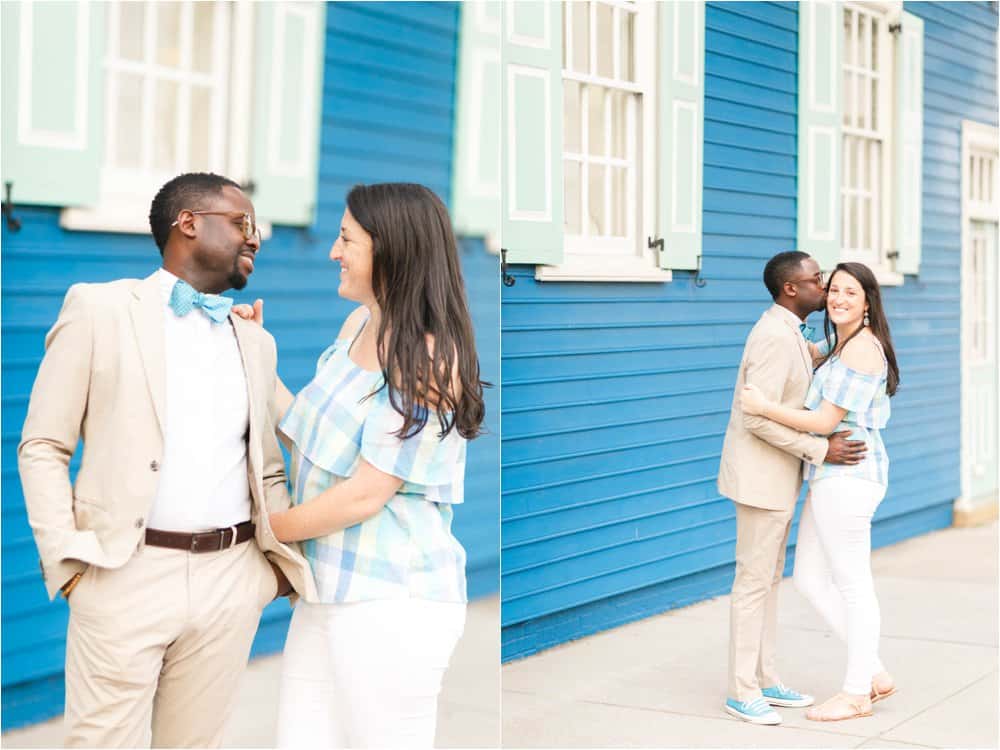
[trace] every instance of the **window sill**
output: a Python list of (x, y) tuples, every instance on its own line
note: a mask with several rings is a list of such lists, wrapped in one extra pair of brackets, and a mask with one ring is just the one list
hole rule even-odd
[(583, 256), (574, 256), (567, 254), (563, 263), (557, 266), (549, 265), (536, 266), (535, 278), (539, 281), (623, 282), (654, 283), (668, 282), (672, 280), (672, 271), (655, 267), (650, 259), (636, 257), (626, 258)]
[(880, 286), (902, 286), (904, 283), (904, 275), (891, 270), (882, 264), (871, 268)]

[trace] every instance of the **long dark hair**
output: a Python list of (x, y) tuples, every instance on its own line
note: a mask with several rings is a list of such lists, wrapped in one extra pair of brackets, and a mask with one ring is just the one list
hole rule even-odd
[[(855, 279), (861, 285), (868, 307), (869, 326), (872, 333), (882, 345), (888, 367), (886, 391), (890, 397), (894, 395), (899, 384), (899, 372), (887, 320), (881, 298), (880, 288), (874, 274), (866, 265), (856, 262), (843, 262), (838, 264), (830, 275), (826, 288), (827, 294), (836, 273), (842, 271)], [(840, 350), (865, 327), (862, 323), (856, 330), (847, 335), (843, 342), (838, 342), (836, 328), (831, 322), (827, 305), (824, 320), (824, 334), (832, 343), (829, 351), (820, 364), (824, 363), (832, 356)]]
[[(403, 424), (397, 435), (401, 438), (415, 434), (427, 424), (428, 410), (423, 404), (429, 394), (434, 394), (441, 438), (455, 428), (461, 436), (470, 440), (480, 434), (485, 412), (482, 382), (454, 232), (445, 206), (429, 188), (410, 182), (353, 186), (345, 199), (351, 215), (373, 239), (372, 287), (382, 315), (377, 335), (378, 358), (392, 407), (403, 416)], [(433, 357), (429, 356), (426, 334), (434, 336)], [(458, 383), (452, 382), (457, 363)]]

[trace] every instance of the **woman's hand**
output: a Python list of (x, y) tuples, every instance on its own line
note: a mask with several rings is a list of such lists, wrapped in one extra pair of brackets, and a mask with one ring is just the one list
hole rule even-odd
[(232, 306), (231, 311), (235, 314), (244, 319), (255, 323), (263, 327), (263, 299), (256, 299), (252, 306), (245, 304), (236, 304)]
[(753, 415), (764, 415), (766, 409), (770, 402), (766, 398), (758, 387), (752, 384), (746, 384), (740, 394), (741, 403), (741, 407), (744, 414)]

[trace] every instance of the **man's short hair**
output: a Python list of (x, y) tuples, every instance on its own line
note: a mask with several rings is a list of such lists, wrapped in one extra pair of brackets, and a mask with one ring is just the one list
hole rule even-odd
[(777, 300), (786, 281), (793, 277), (796, 271), (798, 271), (805, 260), (811, 257), (806, 253), (799, 251), (786, 251), (777, 254), (770, 259), (765, 266), (763, 274), (763, 280), (773, 299)]
[(240, 188), (239, 184), (228, 178), (212, 173), (195, 172), (182, 174), (173, 178), (162, 186), (152, 201), (149, 217), (151, 231), (162, 256), (165, 249), (172, 225), (180, 211), (186, 209), (197, 210), (202, 209), (206, 198), (220, 196), (225, 186)]

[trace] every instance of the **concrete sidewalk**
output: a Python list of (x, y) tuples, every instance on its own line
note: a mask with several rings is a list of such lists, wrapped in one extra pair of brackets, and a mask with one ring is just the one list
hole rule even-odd
[[(508, 747), (764, 747), (997, 748), (998, 738), (998, 529), (995, 523), (985, 527), (939, 531), (875, 552), (873, 565), (882, 614), (881, 656), (897, 682), (899, 693), (876, 705), (872, 717), (843, 722), (818, 723), (805, 720), (803, 709), (778, 709), (785, 722), (776, 728), (750, 725), (724, 714), (728, 649), (729, 597), (721, 597), (588, 637), (509, 664), (503, 667), (503, 746)], [(840, 688), (846, 651), (786, 578), (781, 593), (779, 666), (786, 684), (824, 700)]]
[[(500, 736), (500, 712), (499, 597), (493, 597), (470, 603), (465, 630), (445, 677), (440, 703), (436, 747), (449, 748), (498, 747)], [(280, 655), (258, 658), (251, 663), (244, 677), (237, 709), (230, 723), (223, 747), (257, 748), (274, 746)], [(2, 733), (3, 748), (49, 748), (62, 746), (62, 721), (60, 717), (28, 728)]]

